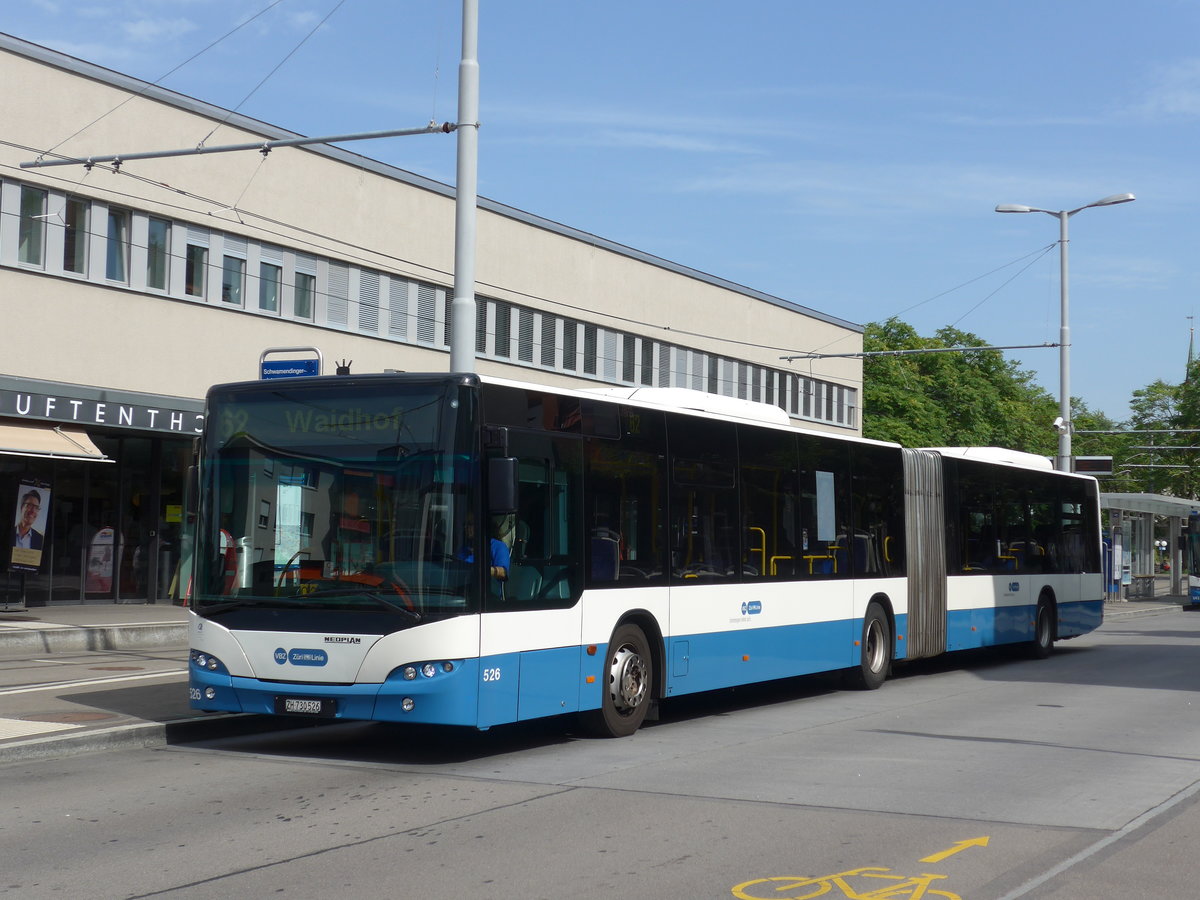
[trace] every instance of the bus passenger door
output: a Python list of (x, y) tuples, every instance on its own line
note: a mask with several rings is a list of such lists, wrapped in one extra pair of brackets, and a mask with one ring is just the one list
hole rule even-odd
[(508, 454), (518, 459), (519, 485), (517, 511), (486, 511), (490, 530), (479, 543), (484, 552), (498, 540), (508, 561), (503, 578), (493, 577), (485, 563), (480, 572), (485, 584), (481, 622), (480, 696), (479, 717), (481, 726), (576, 711), (579, 707), (581, 635), (582, 548), (581, 505), (582, 440), (575, 436), (513, 429), (509, 429)]

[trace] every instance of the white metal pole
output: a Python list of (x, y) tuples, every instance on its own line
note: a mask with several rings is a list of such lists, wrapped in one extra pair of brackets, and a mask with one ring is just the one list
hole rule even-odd
[(1072, 411), (1070, 391), (1070, 338), (1069, 313), (1068, 223), (1070, 212), (1061, 211), (1057, 214), (1060, 222), (1060, 414), (1062, 421), (1059, 432), (1057, 468), (1061, 471), (1071, 471), (1072, 441)]
[(468, 373), (475, 371), (475, 332), (476, 328), (475, 273), (479, 107), (478, 24), (478, 0), (463, 0), (462, 29), (462, 54), (459, 69), (459, 99), (457, 133), (458, 141), (453, 299), (451, 307), (450, 371)]

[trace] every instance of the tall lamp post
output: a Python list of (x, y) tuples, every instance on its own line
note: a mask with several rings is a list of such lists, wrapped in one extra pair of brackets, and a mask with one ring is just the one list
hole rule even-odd
[(999, 213), (1023, 213), (1040, 212), (1059, 218), (1060, 229), (1060, 413), (1055, 425), (1059, 433), (1057, 467), (1061, 471), (1070, 471), (1072, 451), (1072, 412), (1071, 408), (1069, 351), (1070, 345), (1069, 316), (1068, 239), (1068, 219), (1084, 209), (1120, 204), (1135, 200), (1133, 193), (1123, 193), (1109, 196), (1074, 209), (1055, 211), (1017, 204), (999, 204), (994, 210)]

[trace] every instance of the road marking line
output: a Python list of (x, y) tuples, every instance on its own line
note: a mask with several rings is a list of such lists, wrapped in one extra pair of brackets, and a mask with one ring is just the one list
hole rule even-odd
[(186, 668), (177, 670), (167, 670), (161, 672), (103, 678), (66, 681), (34, 686), (26, 686), (10, 688), (0, 688), (0, 695), (9, 695), (51, 690), (60, 690), (73, 687), (82, 687), (139, 680), (159, 678), (176, 677), (187, 674)]
[(987, 847), (989, 842), (989, 837), (985, 836), (979, 838), (960, 841), (956, 842), (953, 846), (943, 851), (921, 859), (920, 862), (925, 863), (935, 863), (940, 862), (949, 857), (970, 847)]
[(1148, 810), (1105, 838), (1055, 866), (1044, 873), (1000, 898), (998, 900), (1018, 900), (1047, 882), (1103, 850), (1110, 845), (1128, 836), (1164, 813), (1200, 792), (1200, 781), (1197, 781), (1164, 802)]

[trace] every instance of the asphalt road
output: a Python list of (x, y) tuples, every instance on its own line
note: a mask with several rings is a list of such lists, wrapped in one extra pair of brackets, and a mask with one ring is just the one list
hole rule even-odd
[[(629, 740), (579, 738), (566, 720), (498, 728), (486, 733), (351, 723), (169, 746), (8, 763), (0, 767), (0, 893), (16, 897), (316, 897), (531, 898), (928, 897), (990, 900), (1196, 896), (1200, 826), (1200, 657), (1197, 653), (1200, 614), (1182, 611), (1112, 620), (1094, 635), (1061, 644), (1049, 660), (1033, 661), (998, 652), (966, 654), (908, 666), (878, 692), (842, 692), (831, 675), (677, 701)], [(97, 685), (96, 692), (136, 688)]]

